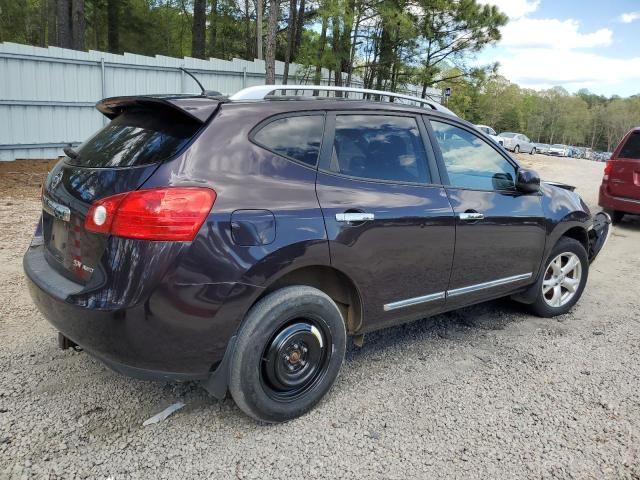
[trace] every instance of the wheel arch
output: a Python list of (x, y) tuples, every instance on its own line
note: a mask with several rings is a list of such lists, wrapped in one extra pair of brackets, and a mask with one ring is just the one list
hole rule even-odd
[(589, 251), (589, 239), (588, 232), (586, 228), (582, 226), (575, 226), (569, 228), (557, 238), (556, 243), (563, 237), (567, 237), (572, 238), (580, 242), (587, 252)]
[(254, 303), (270, 293), (284, 287), (294, 285), (304, 285), (316, 288), (329, 296), (336, 304), (340, 310), (345, 321), (345, 326), (349, 335), (357, 334), (362, 329), (363, 323), (363, 313), (362, 298), (358, 288), (351, 278), (344, 273), (332, 266), (326, 265), (309, 265), (290, 271), (271, 281)]
[(571, 238), (578, 241), (585, 249), (588, 255), (589, 249), (589, 244), (588, 229), (581, 225), (573, 223), (572, 225), (564, 225), (564, 229), (557, 228), (550, 237), (544, 252), (544, 256), (541, 260), (539, 268), (536, 274), (536, 282), (522, 292), (511, 296), (513, 299), (521, 303), (528, 304), (533, 303), (537, 294), (537, 290), (538, 280), (544, 272), (546, 259), (559, 241), (563, 238)]

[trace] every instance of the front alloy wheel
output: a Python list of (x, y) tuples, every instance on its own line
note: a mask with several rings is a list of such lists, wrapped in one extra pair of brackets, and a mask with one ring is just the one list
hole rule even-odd
[(574, 238), (562, 237), (551, 251), (535, 286), (537, 293), (535, 300), (530, 306), (535, 313), (543, 317), (552, 317), (566, 313), (571, 309), (580, 298), (585, 287), (588, 275), (589, 263), (587, 253), (584, 246)]
[(580, 260), (576, 254), (571, 252), (564, 252), (554, 258), (547, 268), (542, 285), (542, 292), (544, 300), (550, 307), (562, 307), (571, 301), (575, 295), (581, 282), (582, 274), (582, 268)]

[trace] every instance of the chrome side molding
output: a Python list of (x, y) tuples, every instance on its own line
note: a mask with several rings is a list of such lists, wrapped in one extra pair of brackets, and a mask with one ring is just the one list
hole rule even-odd
[(447, 291), (447, 297), (457, 296), (466, 294), (495, 287), (517, 282), (531, 278), (534, 274), (530, 272), (530, 273), (512, 276), (494, 280), (492, 281), (469, 286), (455, 289)]
[(399, 309), (424, 303), (427, 303), (435, 300), (444, 299), (447, 293), (443, 291), (432, 294), (418, 297), (411, 298), (390, 303), (384, 305), (384, 311), (390, 311)]
[(533, 273), (531, 273), (517, 275), (494, 280), (492, 281), (469, 286), (422, 296), (410, 298), (386, 304), (383, 307), (384, 311), (391, 311), (434, 301), (471, 293), (478, 291), (505, 285), (532, 278)]

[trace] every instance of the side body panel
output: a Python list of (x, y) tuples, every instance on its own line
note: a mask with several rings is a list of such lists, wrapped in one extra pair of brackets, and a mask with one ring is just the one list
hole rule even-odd
[[(453, 308), (478, 302), (486, 298), (508, 293), (519, 287), (533, 282), (544, 252), (546, 233), (545, 222), (540, 196), (535, 194), (525, 195), (514, 193), (471, 190), (447, 187), (447, 191), (456, 217), (456, 249), (446, 307)], [(459, 214), (471, 210), (481, 212), (485, 218), (475, 221), (462, 221)], [(481, 289), (480, 285), (496, 281), (505, 281), (503, 285)], [(479, 287), (475, 292), (462, 293), (466, 287)]]
[[(317, 191), (324, 215), (333, 265), (348, 275), (358, 286), (362, 296), (365, 332), (391, 323), (418, 318), (441, 311), (444, 307), (444, 296), (450, 272), (455, 240), (452, 210), (443, 188), (435, 186), (401, 185), (363, 181), (320, 172), (318, 176)], [(355, 225), (336, 221), (336, 215), (348, 211), (359, 211), (374, 214), (374, 220)], [(432, 295), (432, 299), (407, 307), (393, 306), (396, 302)]]

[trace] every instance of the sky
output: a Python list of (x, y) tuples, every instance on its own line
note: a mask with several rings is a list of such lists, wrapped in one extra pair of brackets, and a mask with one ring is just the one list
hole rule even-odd
[(478, 65), (500, 62), (499, 73), (522, 87), (540, 89), (561, 86), (573, 93), (582, 88), (607, 96), (616, 95), (625, 97), (640, 93), (640, 4), (639, 0), (478, 0), (482, 3), (494, 4), (510, 17), (510, 22), (501, 30), (502, 38), (496, 46), (486, 48), (475, 58)]

